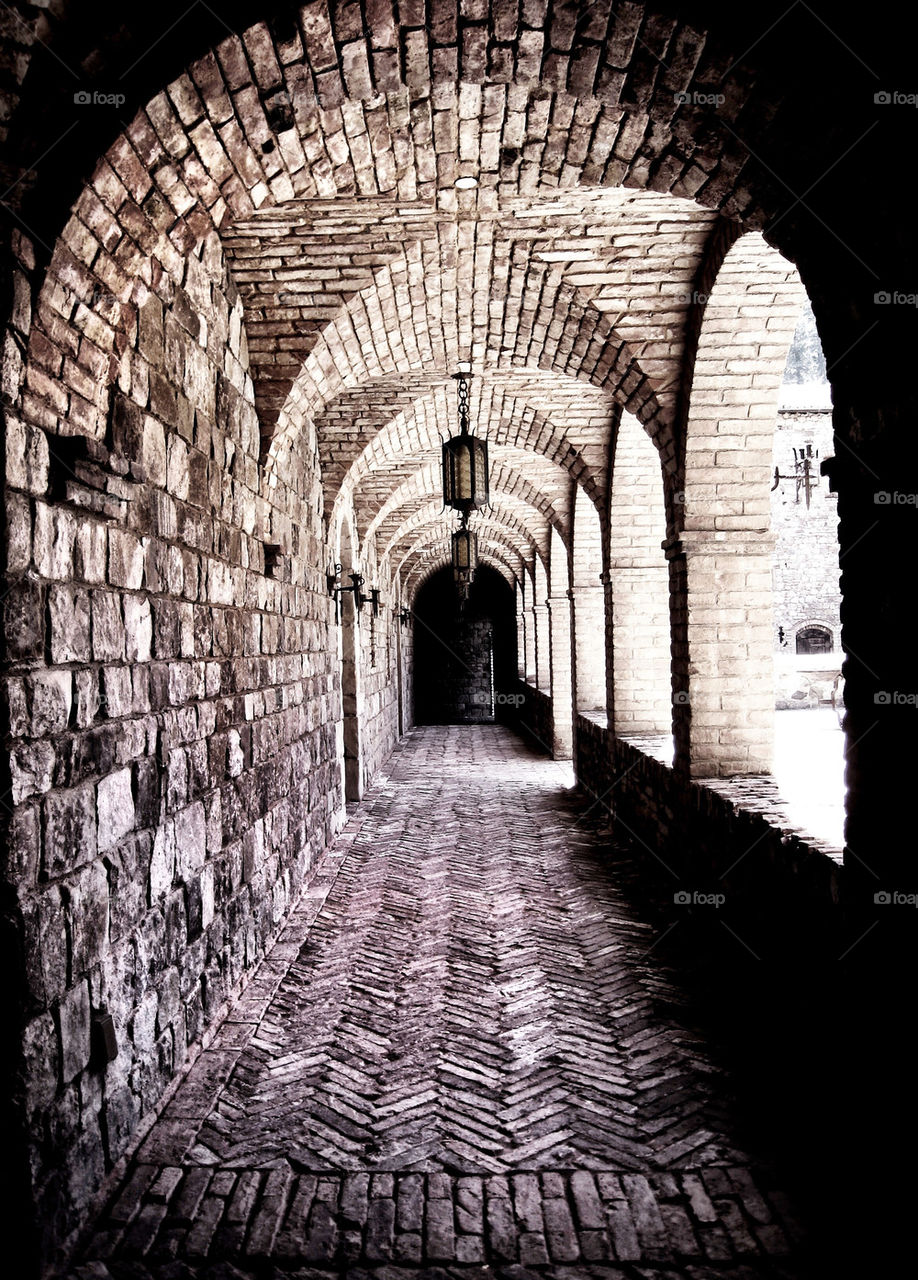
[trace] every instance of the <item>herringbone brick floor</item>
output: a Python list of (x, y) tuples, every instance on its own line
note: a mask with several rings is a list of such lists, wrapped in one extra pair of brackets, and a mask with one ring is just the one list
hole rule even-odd
[(559, 1276), (801, 1276), (794, 1216), (763, 1161), (744, 1152), (728, 1077), (691, 1029), (690, 1010), (677, 984), (652, 952), (658, 933), (637, 912), (564, 784), (563, 768), (534, 754), (508, 730), (492, 726), (418, 728), (405, 739), (316, 876), (271, 955), (157, 1122), (80, 1258), (80, 1280), (256, 1276)]

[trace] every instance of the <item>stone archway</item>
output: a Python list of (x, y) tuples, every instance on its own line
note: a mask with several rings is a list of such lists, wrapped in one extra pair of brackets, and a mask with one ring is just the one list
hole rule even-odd
[[(432, 46), (424, 29), (380, 10), (364, 25), (348, 10), (237, 7), (238, 33), (200, 5), (191, 59), (172, 41), (131, 44), (123, 13), (87, 55), (93, 27), (80, 4), (29, 11), (30, 46), (56, 54), (22, 82), (24, 108), (11, 124), (15, 229), (7, 228), (10, 340), (4, 346), (8, 543), (4, 607), (9, 685), (11, 905), (16, 946), (8, 971), (23, 976), (14, 1031), (19, 1062), (43, 1064), (29, 1082), (13, 1081), (21, 1134), (60, 1133), (52, 1160), (34, 1159), (25, 1212), (64, 1238), (250, 967), (262, 956), (330, 830), (337, 806), (334, 659), (320, 552), (328, 533), (316, 455), (361, 440), (360, 388), (380, 371), (405, 379), (419, 360), (444, 381), (462, 347), (505, 373), (506, 419), (602, 502), (613, 404), (625, 405), (659, 443), (669, 487), (674, 489), (691, 304), (675, 301), (700, 278), (706, 243), (729, 216), (745, 230), (764, 226), (812, 286), (836, 386), (845, 640), (848, 647), (852, 874), (908, 887), (915, 871), (898, 835), (907, 815), (912, 709), (877, 702), (878, 693), (909, 690), (913, 660), (896, 563), (913, 534), (907, 506), (877, 512), (876, 491), (914, 488), (913, 317), (890, 304), (877, 322), (876, 285), (909, 273), (914, 221), (889, 202), (850, 199), (864, 179), (857, 145), (869, 125), (872, 93), (819, 96), (813, 80), (777, 90), (747, 62), (729, 78), (719, 109), (697, 103), (744, 50), (639, 4), (520, 26), (508, 11), (463, 23), (449, 4)], [(687, 536), (737, 530), (688, 527), (674, 554), (677, 676), (694, 705), (680, 727), (684, 766), (697, 774), (736, 766), (721, 734), (712, 760), (701, 749), (715, 669), (691, 672), (690, 615), (730, 572)], [(552, 489), (545, 503), (557, 516), (519, 541), (495, 527), (489, 553), (511, 578), (525, 549), (549, 539), (555, 750), (569, 754), (571, 692), (568, 545), (573, 513)], [(80, 75), (126, 75), (133, 95), (118, 138), (110, 116), (70, 135), (73, 87), (59, 69), (75, 48)], [(101, 1086), (90, 1063), (90, 1026), (103, 1005), (117, 1014), (120, 1059)], [(353, 262), (318, 262), (326, 249), (305, 243), (331, 209), (352, 227)], [(259, 411), (285, 408), (292, 432), (264, 470)], [(353, 543), (399, 481), (376, 458)], [(821, 33), (812, 66), (831, 89), (846, 49)], [(402, 234), (397, 254), (376, 222), (453, 223), (449, 235)], [(768, 743), (741, 733), (742, 769), (765, 766)], [(322, 273), (319, 288), (296, 276), (296, 249)], [(895, 146), (875, 150), (877, 170), (892, 174), (902, 156)], [(814, 151), (838, 158), (811, 193)], [(456, 193), (454, 177), (474, 166), (479, 194)], [(135, 955), (136, 941), (169, 932), (170, 946)], [(494, 294), (475, 269), (487, 259), (505, 287)], [(684, 492), (705, 486), (696, 453)], [(318, 406), (326, 415), (321, 443), (307, 428)], [(716, 355), (702, 325), (699, 369)], [(534, 401), (559, 409), (550, 433)], [(672, 242), (680, 254), (639, 275)], [(148, 32), (164, 9), (134, 15)], [(142, 53), (146, 81), (127, 75)], [(26, 77), (21, 47), (8, 65)], [(308, 363), (315, 399), (297, 373)], [(881, 386), (862, 370), (886, 368)]]

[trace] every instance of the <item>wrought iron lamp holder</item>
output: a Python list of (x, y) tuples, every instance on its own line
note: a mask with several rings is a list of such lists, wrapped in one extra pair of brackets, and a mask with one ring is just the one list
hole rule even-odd
[[(340, 598), (346, 592), (352, 592), (357, 615), (371, 597), (363, 593), (362, 588), (365, 581), (364, 577), (358, 573), (351, 573), (347, 576), (351, 579), (351, 586), (344, 586), (341, 582), (341, 563), (334, 565), (334, 571), (326, 573), (329, 595), (335, 599), (336, 611), (336, 620), (340, 620)], [(377, 602), (374, 608), (374, 612), (378, 612), (378, 592), (376, 592)]]

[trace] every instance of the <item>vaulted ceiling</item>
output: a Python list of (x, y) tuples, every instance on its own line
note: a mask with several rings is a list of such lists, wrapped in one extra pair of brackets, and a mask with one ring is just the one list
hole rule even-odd
[[(444, 519), (436, 504), (438, 445), (456, 425), (454, 372), (459, 359), (472, 359), (472, 428), (491, 443), (495, 502), (487, 520), (512, 561), (545, 552), (551, 528), (570, 534), (574, 484), (606, 512), (610, 447), (618, 412), (631, 411), (655, 442), (664, 469), (675, 466), (683, 359), (707, 247), (726, 221), (757, 231), (781, 208), (782, 233), (791, 239), (802, 212), (772, 163), (788, 120), (776, 118), (773, 93), (760, 90), (750, 54), (767, 62), (778, 54), (769, 32), (729, 43), (694, 24), (637, 4), (506, 6), (478, 18), (454, 6), (331, 5), (282, 5), (266, 20), (233, 21), (191, 55), (180, 73), (137, 96), (76, 205), (75, 218), (112, 259), (112, 287), (118, 290), (146, 251), (183, 255), (209, 231), (218, 232), (244, 309), (248, 353), (267, 464), (300, 447), (306, 430), (317, 441), (326, 515), (353, 498), (359, 537), (374, 536), (380, 556), (442, 544)], [(16, 146), (25, 155), (42, 144), (41, 121), (51, 128), (40, 68), (25, 85)], [(118, 59), (113, 47), (79, 60), (77, 76), (95, 82)], [(42, 214), (27, 181), (17, 193), (24, 221)], [(52, 16), (35, 25), (35, 51), (52, 50)], [(118, 78), (130, 89), (134, 67), (155, 62), (153, 40)], [(794, 162), (805, 165), (827, 134), (794, 148)], [(785, 37), (799, 28), (799, 14), (788, 18)], [(475, 189), (456, 189), (458, 178), (475, 179)], [(862, 67), (840, 46), (836, 59)], [(60, 43), (57, 74), (70, 52)]]
[(342, 492), (353, 497), (361, 540), (372, 530), (380, 556), (402, 550), (407, 529), (441, 544), (449, 529), (437, 500), (439, 442), (457, 428), (454, 370), (459, 359), (472, 359), (471, 426), (490, 443), (495, 518), (509, 549), (529, 563), (534, 550), (546, 556), (549, 524), (569, 533), (572, 481), (582, 485), (600, 507), (605, 497), (615, 406), (628, 405), (667, 449), (677, 403), (687, 315), (707, 239), (717, 215), (685, 199), (615, 188), (500, 195), (481, 187), (408, 202), (375, 196), (292, 201), (231, 224), (223, 239), (243, 304), (256, 398), (265, 435), (285, 426), (291, 448), (304, 411), (316, 428), (327, 513)]

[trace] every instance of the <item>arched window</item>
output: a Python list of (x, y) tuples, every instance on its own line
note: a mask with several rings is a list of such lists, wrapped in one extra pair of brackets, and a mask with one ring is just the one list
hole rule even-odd
[(811, 654), (830, 653), (833, 649), (833, 640), (831, 630), (821, 626), (806, 626), (796, 632), (796, 653), (801, 654)]

